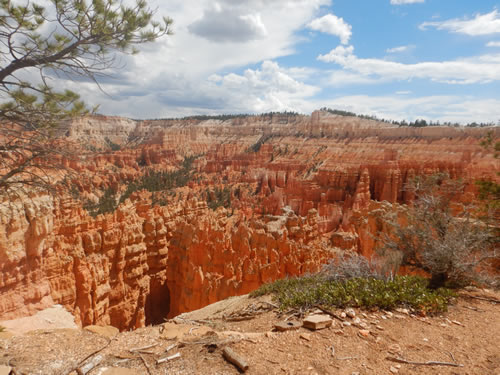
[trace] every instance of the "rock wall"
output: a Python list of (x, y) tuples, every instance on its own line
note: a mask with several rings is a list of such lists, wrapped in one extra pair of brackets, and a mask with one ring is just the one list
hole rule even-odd
[[(311, 118), (304, 116), (261, 116), (222, 121), (177, 120), (138, 122), (114, 118), (89, 118), (68, 125), (69, 138), (89, 133), (89, 142), (105, 145), (105, 138), (124, 145), (126, 139), (141, 139), (142, 145), (111, 152), (87, 153), (67, 165), (79, 176), (73, 182), (83, 198), (96, 201), (106, 188), (122, 194), (127, 185), (151, 170), (176, 170), (185, 156), (197, 155), (192, 178), (188, 185), (172, 191), (165, 206), (152, 205), (151, 192), (136, 192), (112, 213), (92, 218), (79, 201), (66, 196), (54, 197), (39, 193), (18, 201), (0, 201), (0, 320), (32, 314), (57, 302), (73, 312), (79, 324), (111, 324), (125, 330), (161, 322), (165, 317), (201, 307), (229, 296), (247, 293), (265, 282), (318, 270), (328, 260), (346, 251), (354, 251), (370, 257), (376, 244), (373, 235), (381, 230), (378, 216), (395, 203), (408, 203), (413, 198), (401, 188), (415, 175), (446, 172), (453, 178), (462, 178), (466, 183), (463, 199), (475, 194), (474, 180), (486, 177), (495, 179), (500, 167), (493, 155), (480, 146), (480, 140), (490, 129), (438, 128), (407, 129), (361, 119), (343, 118), (316, 113)], [(230, 189), (231, 207), (212, 210), (206, 204), (214, 189)]]

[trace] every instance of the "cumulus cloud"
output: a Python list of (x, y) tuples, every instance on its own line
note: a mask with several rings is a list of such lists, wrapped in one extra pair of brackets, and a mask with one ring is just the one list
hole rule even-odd
[(426, 1), (424, 0), (392, 0), (389, 2), (393, 5), (411, 4), (416, 3), (423, 3)]
[(308, 24), (308, 27), (313, 30), (322, 32), (337, 36), (340, 38), (342, 44), (347, 44), (349, 41), (352, 34), (352, 26), (347, 23), (341, 18), (338, 17), (333, 14), (328, 14), (324, 16), (315, 19)]
[(487, 35), (489, 34), (500, 33), (500, 15), (497, 9), (485, 14), (478, 14), (472, 19), (454, 19), (437, 22), (424, 22), (418, 27), (423, 30), (433, 26), (439, 30), (446, 30), (455, 33), (465, 34), (471, 36)]
[(486, 46), (489, 47), (500, 47), (500, 41), (491, 41), (487, 43)]
[(266, 28), (261, 18), (260, 14), (240, 14), (232, 9), (223, 10), (219, 8), (207, 11), (203, 14), (202, 18), (196, 21), (188, 27), (189, 31), (201, 37), (214, 42), (234, 42), (241, 43), (264, 38), (268, 33)]
[[(321, 7), (330, 4), (332, 0), (217, 0), (171, 0), (167, 1), (151, 0), (150, 5), (158, 8), (158, 14), (166, 14), (174, 19), (174, 35), (162, 38), (153, 44), (141, 45), (139, 54), (124, 57), (121, 65), (125, 65), (117, 79), (105, 79), (102, 85), (105, 95), (92, 85), (78, 87), (78, 92), (91, 105), (100, 104), (101, 113), (139, 118), (171, 117), (201, 114), (254, 111), (256, 101), (260, 107), (266, 107), (264, 94), (279, 107), (289, 101), (305, 109), (305, 99), (300, 99), (299, 92), (293, 95), (282, 88), (273, 92), (269, 87), (261, 97), (254, 93), (250, 95), (251, 99), (246, 100), (244, 89), (236, 96), (237, 88), (244, 84), (237, 82), (238, 76), (226, 77), (229, 73), (250, 65), (257, 71), (264, 71), (260, 63), (291, 54), (299, 40), (296, 34), (316, 17)], [(279, 71), (297, 82), (307, 81), (312, 69), (299, 66), (289, 70), (279, 67)], [(212, 28), (207, 24), (207, 14), (216, 16), (217, 25)], [(61, 82), (57, 86), (66, 88), (75, 82)], [(202, 33), (203, 26), (209, 35), (202, 37), (194, 32)], [(222, 15), (228, 15), (228, 20), (221, 19)], [(234, 35), (225, 36), (224, 31)]]
[(338, 46), (327, 54), (318, 56), (318, 60), (325, 62), (332, 62), (342, 66), (345, 70), (353, 72), (365, 77), (377, 77), (381, 79), (389, 81), (394, 80), (410, 80), (416, 78), (425, 79), (429, 79), (433, 81), (452, 84), (461, 84), (484, 83), (500, 80), (500, 54), (484, 55), (472, 58), (438, 62), (424, 62), (412, 64), (405, 64), (386, 60), (371, 58), (365, 59), (359, 58), (355, 55), (353, 46)]

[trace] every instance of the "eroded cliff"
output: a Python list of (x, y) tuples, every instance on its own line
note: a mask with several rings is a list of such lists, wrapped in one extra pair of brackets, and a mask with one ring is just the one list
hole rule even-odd
[[(160, 322), (166, 317), (197, 308), (229, 296), (247, 293), (267, 281), (317, 270), (331, 258), (346, 251), (355, 251), (367, 256), (373, 255), (379, 223), (378, 216), (395, 202), (406, 203), (412, 198), (402, 187), (413, 176), (441, 171), (467, 182), (462, 199), (476, 194), (474, 181), (479, 178), (495, 178), (499, 162), (479, 144), (489, 130), (498, 138), (498, 129), (456, 128), (400, 128), (368, 120), (331, 116), (316, 111), (312, 116), (267, 116), (245, 117), (228, 120), (174, 120), (137, 122), (124, 119), (98, 117), (82, 119), (68, 125), (65, 137), (92, 149), (67, 165), (79, 178), (73, 178), (74, 192), (79, 198), (34, 193), (22, 200), (0, 202), (0, 320), (29, 314), (55, 303), (61, 304), (73, 312), (80, 324), (111, 324), (124, 330)], [(155, 173), (163, 173), (162, 178), (184, 178), (183, 182), (150, 192), (130, 187)], [(81, 202), (101, 203), (106, 191), (111, 192), (115, 203), (121, 202), (115, 210), (93, 218)], [(181, 170), (185, 157), (194, 157), (186, 176), (167, 174)], [(121, 150), (109, 151), (109, 142), (121, 146)]]

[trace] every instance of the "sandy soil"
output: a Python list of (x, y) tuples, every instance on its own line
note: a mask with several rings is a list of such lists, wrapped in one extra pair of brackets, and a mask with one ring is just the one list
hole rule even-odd
[[(304, 328), (286, 332), (272, 332), (274, 325), (292, 314), (280, 315), (267, 298), (253, 299), (246, 297), (235, 297), (194, 312), (182, 315), (163, 325), (145, 328), (130, 332), (123, 332), (110, 339), (87, 331), (74, 329), (40, 330), (0, 340), (0, 363), (14, 367), (20, 374), (68, 374), (82, 364), (82, 360), (92, 354), (89, 360), (102, 359), (89, 375), (102, 374), (105, 367), (118, 367), (136, 369), (137, 374), (239, 374), (238, 370), (222, 358), (222, 348), (228, 346), (245, 358), (250, 366), (246, 374), (392, 374), (493, 375), (500, 374), (500, 351), (498, 341), (500, 334), (500, 304), (493, 301), (500, 299), (500, 293), (475, 291), (464, 293), (445, 315), (433, 317), (420, 317), (402, 312), (387, 313), (382, 311), (370, 312), (355, 310), (358, 324), (367, 325), (369, 333), (364, 337), (353, 319), (346, 318), (347, 325), (336, 318), (332, 327), (317, 331), (311, 331)], [(462, 365), (457, 367), (435, 365), (425, 366), (393, 362), (387, 357), (397, 357), (416, 362), (436, 361)], [(157, 360), (180, 352), (181, 357), (156, 365)], [(147, 346), (152, 346), (141, 351), (132, 350)], [(491, 299), (482, 300), (470, 296)], [(178, 346), (165, 351), (174, 344)]]
[(4, 327), (9, 331), (15, 334), (21, 334), (38, 329), (78, 328), (75, 322), (74, 316), (70, 313), (61, 305), (56, 305), (41, 311), (32, 316), (10, 320), (0, 321), (0, 326)]

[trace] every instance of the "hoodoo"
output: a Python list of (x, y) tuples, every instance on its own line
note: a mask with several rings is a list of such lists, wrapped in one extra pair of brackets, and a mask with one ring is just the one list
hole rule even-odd
[(310, 116), (284, 114), (280, 115), (243, 116), (227, 119), (134, 121), (117, 117), (89, 116), (67, 123), (61, 140), (74, 143), (82, 157), (67, 160), (68, 176), (73, 187), (72, 193), (49, 194), (37, 191), (14, 200), (0, 201), (0, 320), (28, 315), (54, 304), (60, 304), (73, 314), (80, 325), (111, 324), (122, 330), (160, 323), (166, 318), (201, 307), (227, 297), (248, 293), (264, 283), (280, 278), (316, 271), (330, 259), (346, 253), (357, 253), (370, 257), (376, 249), (378, 232), (385, 229), (378, 218), (392, 204), (410, 203), (414, 197), (402, 187), (414, 176), (443, 172), (466, 183), (460, 200), (470, 200), (477, 196), (476, 180), (483, 178), (495, 179), (500, 167), (497, 159), (479, 143), (489, 132), (498, 140), (499, 128), (429, 127), (419, 128), (397, 127), (387, 123), (317, 111)]

